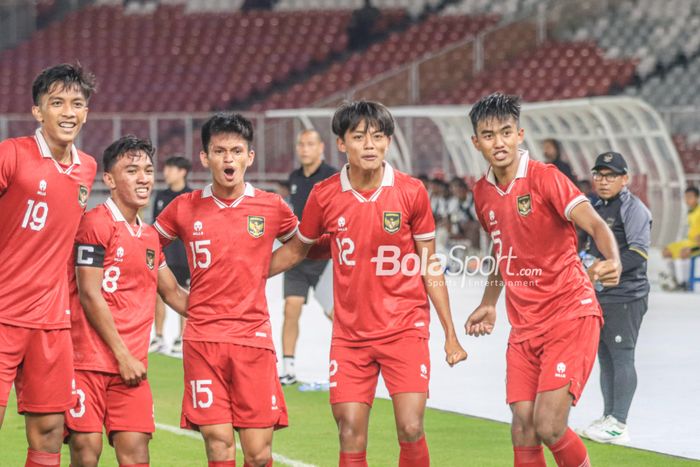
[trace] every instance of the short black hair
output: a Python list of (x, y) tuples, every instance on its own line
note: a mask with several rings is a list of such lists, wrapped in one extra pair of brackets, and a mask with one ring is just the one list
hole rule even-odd
[(453, 185), (459, 186), (460, 188), (467, 189), (469, 188), (468, 185), (464, 179), (460, 177), (456, 176), (450, 180), (450, 184)]
[(520, 96), (514, 95), (508, 95), (498, 92), (483, 97), (474, 104), (469, 114), (475, 135), (476, 134), (478, 123), (484, 121), (495, 119), (502, 121), (513, 118), (518, 126), (520, 117), (521, 107)]
[(149, 139), (141, 139), (133, 135), (129, 134), (118, 139), (108, 146), (103, 153), (103, 170), (108, 173), (120, 158), (130, 153), (141, 151), (147, 154), (152, 163), (155, 155), (155, 148)]
[(696, 187), (694, 186), (690, 186), (685, 189), (685, 193), (693, 193), (696, 197), (700, 197), (700, 190)]
[(339, 106), (334, 115), (332, 121), (332, 131), (336, 136), (343, 138), (348, 131), (353, 131), (359, 126), (361, 122), (366, 121), (367, 127), (372, 126), (377, 130), (382, 132), (387, 136), (392, 136), (395, 128), (395, 123), (393, 117), (387, 107), (378, 102), (362, 100), (356, 101), (348, 101), (344, 102)]
[(201, 136), (203, 151), (208, 153), (208, 148), (212, 135), (227, 133), (231, 133), (236, 134), (243, 138), (248, 144), (248, 150), (251, 148), (254, 136), (252, 122), (238, 113), (222, 113), (216, 114), (204, 123), (201, 129)]
[(38, 106), (40, 102), (41, 96), (50, 92), (55, 83), (60, 83), (66, 89), (78, 88), (88, 102), (95, 89), (96, 83), (95, 76), (91, 73), (83, 69), (79, 63), (73, 64), (66, 63), (44, 69), (36, 77), (32, 85), (32, 96), (34, 104)]
[(548, 138), (543, 140), (542, 144), (545, 145), (543, 144), (549, 143), (553, 145), (555, 149), (557, 158), (561, 157), (562, 149), (562, 145), (560, 141), (554, 138)]
[(184, 157), (180, 156), (174, 156), (169, 158), (164, 162), (164, 166), (166, 167), (170, 166), (185, 170), (187, 175), (191, 169), (192, 164), (190, 160)]

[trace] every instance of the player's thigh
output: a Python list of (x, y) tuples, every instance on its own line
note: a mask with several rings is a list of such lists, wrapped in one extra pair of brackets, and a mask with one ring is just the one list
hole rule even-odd
[(151, 437), (151, 433), (121, 431), (112, 432), (111, 443), (114, 447), (117, 459), (119, 465), (145, 464), (149, 462), (149, 451), (148, 447)]
[(70, 435), (68, 441), (72, 466), (96, 465), (101, 455), (103, 447), (103, 442), (102, 433), (87, 433), (75, 432)]
[(155, 430), (153, 397), (148, 379), (140, 382), (137, 386), (127, 386), (118, 375), (111, 378), (107, 391), (107, 409), (105, 419), (105, 426), (110, 439), (118, 432), (143, 433), (149, 439)]
[(101, 435), (107, 410), (107, 387), (112, 376), (105, 373), (89, 371), (76, 370), (74, 380), (74, 391), (76, 399), (73, 407), (66, 411), (65, 425), (73, 437), (72, 432), (87, 433), (97, 433)]
[(29, 447), (34, 450), (49, 452), (59, 452), (64, 438), (64, 413), (43, 413), (37, 414), (29, 413), (25, 413), (25, 431)]
[(222, 461), (235, 459), (235, 438), (233, 425), (228, 422), (223, 424), (217, 424), (203, 425), (199, 426), (199, 430), (204, 440), (207, 457), (209, 461)]
[(329, 368), (330, 396), (330, 403), (335, 404), (349, 402), (363, 403), (371, 407), (374, 399), (379, 373), (379, 365), (375, 358), (373, 347), (347, 347), (335, 345), (331, 345)]
[(400, 393), (422, 393), (427, 395), (429, 387), (430, 375), (430, 353), (427, 339), (418, 337), (403, 337), (391, 342), (378, 345), (375, 350), (381, 373), (389, 393), (393, 396)]
[(229, 390), (230, 369), (228, 365), (228, 355), (225, 344), (221, 343), (189, 341), (185, 340), (183, 347), (184, 389), (182, 408), (181, 428), (195, 429), (200, 425), (232, 424), (233, 420)]
[(33, 330), (26, 351), (24, 361), (18, 375), (17, 393), (18, 403), (18, 409), (21, 413), (28, 412), (37, 414), (63, 412), (73, 407), (75, 400), (72, 390), (73, 366), (73, 349), (69, 329), (60, 330)]
[(367, 444), (369, 421), (371, 405), (359, 402), (343, 402), (339, 403), (332, 403), (331, 407), (333, 416), (337, 425), (342, 451), (362, 451), (366, 449)]
[(413, 442), (418, 440), (423, 434), (424, 428), (423, 423), (427, 398), (427, 392), (405, 392), (392, 395), (392, 400), (397, 431), (400, 441), (405, 442)]
[(556, 391), (566, 386), (573, 399), (573, 405), (577, 402), (590, 375), (595, 361), (600, 339), (601, 317), (590, 315), (557, 324), (547, 332), (545, 342), (541, 356), (540, 371), (537, 389), (537, 393)]
[(535, 401), (524, 400), (510, 404), (510, 408), (512, 413), (511, 434), (512, 442), (513, 446), (533, 446), (539, 444), (539, 440), (536, 434), (534, 422), (534, 413)]
[(506, 401), (511, 407), (514, 403), (526, 401), (534, 402), (537, 394), (540, 369), (540, 361), (537, 355), (537, 350), (530, 341), (516, 342), (511, 339), (508, 343), (506, 354)]
[(1, 426), (11, 389), (17, 376), (18, 368), (24, 358), (27, 345), (33, 330), (29, 329), (12, 326), (0, 323), (0, 424)]
[(277, 362), (273, 350), (229, 344), (229, 354), (232, 364), (231, 378), (229, 382), (229, 394), (233, 416), (233, 424), (237, 429), (250, 428), (282, 428), (288, 426), (288, 419), (287, 410), (277, 371)]

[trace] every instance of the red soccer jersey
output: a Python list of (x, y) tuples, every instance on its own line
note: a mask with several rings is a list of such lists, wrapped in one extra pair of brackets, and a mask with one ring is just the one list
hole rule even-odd
[(299, 230), (299, 238), (306, 243), (313, 243), (326, 232), (330, 234), (334, 273), (334, 301), (333, 344), (347, 346), (364, 346), (389, 341), (405, 335), (429, 336), (429, 304), (420, 269), (420, 261), (416, 253), (415, 240), (432, 240), (435, 235), (435, 226), (427, 192), (420, 181), (396, 170), (385, 162), (382, 184), (374, 193), (358, 193), (350, 184), (347, 165), (337, 174), (315, 185), (306, 204)]
[[(98, 267), (103, 269), (102, 294), (112, 314), (116, 329), (132, 355), (146, 365), (151, 327), (153, 322), (156, 298), (158, 269), (166, 265), (161, 250), (158, 234), (154, 228), (138, 220), (138, 228), (130, 225), (111, 198), (86, 214), (81, 221), (75, 241), (75, 267)], [(75, 277), (73, 273), (70, 284), (72, 317), (71, 337), (73, 341), (75, 369), (119, 373), (118, 364), (112, 352), (88, 321), (80, 304)]]
[(72, 250), (74, 237), (86, 205), (96, 172), (96, 163), (93, 158), (72, 147), (72, 164), (65, 168), (54, 160), (40, 130), (34, 136), (11, 139), (0, 142), (0, 285), (0, 322), (20, 327), (40, 329), (62, 329), (71, 327), (66, 268)]
[(558, 322), (584, 316), (601, 314), (592, 285), (577, 254), (577, 237), (574, 225), (570, 218), (570, 212), (577, 205), (588, 200), (555, 166), (531, 160), (526, 151), (520, 151), (520, 159), (516, 178), (506, 187), (499, 187), (491, 170), (474, 187), (475, 206), (481, 225), (491, 237), (496, 255), (501, 257), (499, 270), (506, 285), (506, 305), (515, 341), (522, 341), (541, 334)]
[(178, 196), (158, 217), (154, 225), (160, 234), (163, 244), (178, 237), (185, 244), (191, 273), (191, 284), (187, 323), (184, 335), (184, 340), (215, 342), (225, 342), (274, 350), (265, 292), (266, 283), (274, 240), (286, 241), (295, 233), (298, 221), (291, 210), (279, 195), (255, 189), (251, 184), (246, 184), (244, 195), (231, 202), (219, 199), (213, 195), (211, 186)]

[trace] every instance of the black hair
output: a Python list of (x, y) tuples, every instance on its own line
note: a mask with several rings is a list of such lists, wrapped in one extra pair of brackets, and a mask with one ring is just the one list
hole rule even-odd
[(423, 173), (417, 176), (418, 179), (425, 182), (429, 182), (430, 180), (427, 174)]
[(685, 193), (693, 193), (696, 197), (700, 197), (700, 190), (696, 187), (694, 186), (690, 186), (685, 189)]
[(463, 178), (456, 176), (450, 180), (450, 184), (453, 184), (459, 186), (459, 187), (464, 189), (468, 189), (468, 186), (466, 182)]
[(238, 113), (217, 113), (204, 123), (201, 129), (201, 139), (204, 152), (208, 152), (209, 143), (213, 135), (225, 133), (231, 133), (236, 134), (243, 138), (248, 144), (248, 148), (250, 151), (254, 136), (252, 122)]
[(548, 138), (544, 140), (543, 141), (543, 145), (547, 143), (549, 143), (553, 145), (555, 149), (556, 153), (556, 158), (560, 158), (561, 156), (562, 150), (562, 146), (560, 141), (556, 139), (552, 138)]
[(354, 131), (365, 120), (367, 127), (372, 126), (378, 131), (382, 132), (387, 136), (393, 136), (395, 125), (394, 120), (388, 108), (379, 102), (360, 100), (358, 101), (346, 101), (339, 106), (334, 115), (332, 121), (332, 131), (338, 137), (343, 138), (348, 131)]
[(469, 114), (475, 135), (476, 134), (478, 123), (484, 121), (495, 119), (499, 121), (504, 121), (512, 117), (519, 127), (519, 122), (521, 107), (520, 96), (514, 95), (508, 95), (498, 92), (483, 97), (477, 102), (473, 106)]
[(104, 150), (103, 157), (103, 170), (108, 173), (120, 158), (128, 154), (140, 151), (144, 152), (152, 162), (155, 154), (155, 148), (149, 139), (141, 139), (133, 135), (126, 135), (113, 142)]
[(63, 64), (44, 69), (35, 78), (32, 85), (32, 96), (34, 105), (39, 105), (41, 96), (50, 92), (52, 88), (56, 83), (60, 83), (64, 89), (72, 89), (77, 88), (88, 101), (95, 90), (95, 76), (91, 73), (84, 70), (80, 64)]
[(164, 162), (164, 166), (168, 167), (169, 166), (176, 167), (185, 170), (187, 175), (191, 169), (192, 164), (190, 160), (184, 157), (180, 156), (174, 156), (169, 158)]

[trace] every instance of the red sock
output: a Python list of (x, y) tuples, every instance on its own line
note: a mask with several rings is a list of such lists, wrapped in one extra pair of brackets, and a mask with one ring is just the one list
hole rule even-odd
[[(272, 467), (273, 463), (273, 459), (271, 458), (265, 466), (266, 467)], [(246, 463), (244, 463), (244, 467), (251, 467), (250, 464)]]
[(235, 467), (235, 459), (231, 460), (221, 461), (208, 461), (208, 467)]
[(590, 463), (585, 445), (583, 443), (576, 433), (568, 427), (566, 432), (562, 438), (554, 444), (549, 447), (559, 467), (590, 467)]
[(546, 463), (542, 445), (538, 446), (529, 447), (523, 446), (514, 446), (514, 467), (546, 467)]
[(25, 467), (60, 467), (60, 453), (50, 453), (34, 450), (28, 447), (26, 460)]
[(339, 467), (368, 467), (366, 456), (366, 451), (360, 452), (344, 452), (340, 451)]
[(418, 441), (412, 442), (399, 442), (400, 446), (399, 467), (430, 467), (430, 459), (429, 452), (425, 436), (423, 436)]

